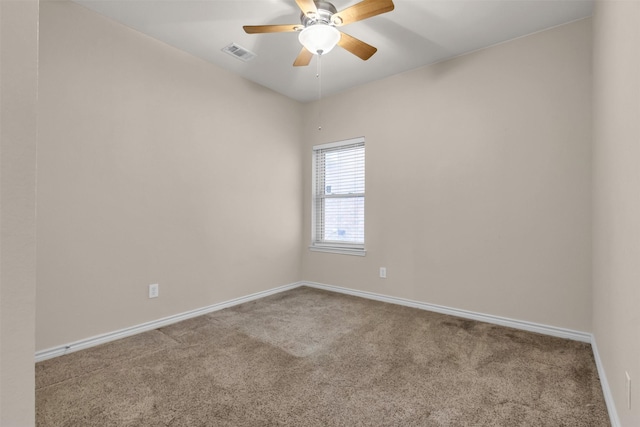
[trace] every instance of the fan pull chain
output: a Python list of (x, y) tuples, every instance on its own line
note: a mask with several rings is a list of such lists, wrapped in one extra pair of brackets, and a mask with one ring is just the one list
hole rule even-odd
[(321, 83), (322, 85), (321, 72), (321, 63), (322, 53), (320, 52), (318, 53), (317, 68), (317, 72), (316, 77), (318, 80), (318, 131), (322, 131), (321, 120), (321, 110), (322, 104), (321, 106), (322, 96), (322, 90)]

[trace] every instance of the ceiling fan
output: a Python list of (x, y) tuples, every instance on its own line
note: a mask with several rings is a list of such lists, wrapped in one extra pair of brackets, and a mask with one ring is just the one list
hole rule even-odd
[(301, 11), (300, 24), (244, 26), (245, 33), (250, 34), (286, 32), (299, 32), (299, 40), (303, 47), (293, 64), (295, 66), (308, 66), (314, 54), (321, 55), (328, 53), (336, 44), (363, 60), (368, 60), (378, 49), (360, 40), (340, 31), (336, 28), (394, 10), (393, 0), (364, 0), (339, 12), (332, 3), (322, 0), (295, 0)]

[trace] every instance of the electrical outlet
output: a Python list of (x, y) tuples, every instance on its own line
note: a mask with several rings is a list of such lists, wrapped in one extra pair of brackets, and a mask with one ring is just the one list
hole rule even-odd
[(159, 284), (150, 284), (149, 287), (148, 292), (149, 294), (149, 298), (155, 298), (159, 296)]
[(387, 276), (387, 272), (385, 267), (380, 267), (379, 272), (379, 277), (382, 278), (386, 278)]
[(629, 373), (625, 371), (626, 381), (627, 401), (627, 405), (628, 409), (631, 409), (631, 379)]

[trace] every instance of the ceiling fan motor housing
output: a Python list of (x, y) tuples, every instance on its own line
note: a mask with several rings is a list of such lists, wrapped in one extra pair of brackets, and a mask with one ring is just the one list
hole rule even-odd
[(328, 2), (322, 1), (315, 1), (317, 9), (317, 14), (311, 11), (301, 13), (301, 22), (305, 28), (312, 25), (319, 24), (333, 25), (337, 23), (332, 22), (332, 15), (336, 14), (337, 10), (333, 4)]

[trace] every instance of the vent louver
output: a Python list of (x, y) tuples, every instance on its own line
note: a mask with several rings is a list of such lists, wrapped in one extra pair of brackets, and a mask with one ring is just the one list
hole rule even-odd
[(245, 62), (249, 61), (253, 59), (258, 55), (234, 43), (232, 43), (222, 49), (222, 51), (227, 53)]

